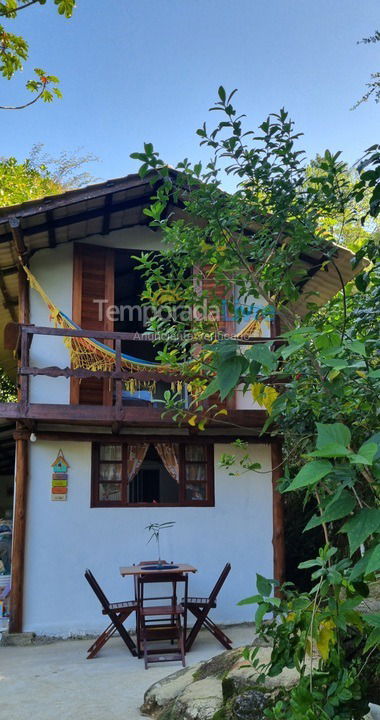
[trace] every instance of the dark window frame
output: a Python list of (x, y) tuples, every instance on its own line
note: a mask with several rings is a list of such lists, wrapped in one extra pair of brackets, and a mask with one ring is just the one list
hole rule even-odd
[[(151, 508), (158, 507), (215, 507), (214, 448), (212, 443), (191, 443), (180, 441), (175, 441), (179, 446), (179, 498), (177, 503), (129, 503), (127, 499), (128, 495), (127, 460), (127, 442), (111, 441), (107, 442), (92, 442), (91, 465), (91, 508), (110, 508), (114, 507), (129, 508), (147, 507)], [(104, 445), (122, 445), (121, 501), (105, 501), (99, 500), (100, 468), (100, 448)], [(186, 498), (186, 464), (191, 462), (185, 459), (185, 449), (186, 445), (201, 446), (206, 448), (206, 459), (204, 463), (206, 467), (206, 478), (205, 483), (207, 494), (207, 500), (190, 500)]]

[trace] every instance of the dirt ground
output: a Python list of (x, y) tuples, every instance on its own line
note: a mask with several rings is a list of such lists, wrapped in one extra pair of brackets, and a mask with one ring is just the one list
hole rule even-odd
[[(115, 637), (105, 647), (96, 659), (87, 662), (86, 649), (91, 642), (87, 640), (59, 640), (54, 642), (17, 647), (0, 646), (0, 718), (6, 720), (141, 720), (139, 708), (143, 700), (144, 693), (151, 684), (182, 667), (179, 662), (167, 662), (144, 669), (143, 661), (132, 657), (121, 640)], [(223, 648), (207, 631), (202, 631), (193, 649), (187, 656), (188, 666), (223, 652)], [(236, 647), (252, 641), (253, 631), (245, 625), (226, 629)]]

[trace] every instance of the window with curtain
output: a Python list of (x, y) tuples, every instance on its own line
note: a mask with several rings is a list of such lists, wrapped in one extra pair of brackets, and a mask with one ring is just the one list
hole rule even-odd
[(93, 443), (92, 460), (92, 482), (91, 507), (164, 506), (214, 506), (214, 471), (213, 448), (212, 444), (169, 443), (163, 440), (159, 442), (145, 442)]

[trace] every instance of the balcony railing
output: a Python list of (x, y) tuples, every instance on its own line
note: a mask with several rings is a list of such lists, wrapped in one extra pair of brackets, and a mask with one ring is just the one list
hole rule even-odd
[[(0, 417), (6, 417), (10, 419), (71, 422), (88, 422), (107, 423), (120, 422), (150, 426), (154, 425), (171, 426), (175, 424), (169, 413), (162, 417), (163, 407), (152, 400), (136, 407), (126, 403), (124, 384), (129, 380), (169, 383), (186, 380), (182, 374), (160, 372), (154, 368), (141, 370), (128, 370), (122, 368), (122, 342), (133, 342), (138, 349), (140, 343), (154, 339), (146, 333), (140, 336), (136, 333), (130, 333), (76, 329), (66, 329), (17, 324), (13, 324), (10, 334), (14, 337), (14, 345), (19, 361), (18, 373), (19, 383), (19, 403), (0, 404)], [(38, 367), (30, 364), (31, 348), (34, 336), (43, 336), (67, 338), (90, 338), (110, 343), (115, 353), (114, 370), (90, 370), (82, 368), (62, 367), (57, 365)], [(30, 402), (31, 378), (40, 376), (51, 378), (73, 378), (79, 380), (94, 378), (107, 380), (113, 384), (112, 405), (106, 405), (101, 402), (97, 405), (65, 404)], [(228, 420), (226, 416), (213, 419), (211, 424), (224, 426), (228, 423), (245, 428), (262, 426), (266, 418), (266, 412), (262, 410), (238, 410), (228, 407)], [(265, 342), (268, 338), (252, 338), (249, 343)], [(282, 341), (272, 338), (273, 346)]]

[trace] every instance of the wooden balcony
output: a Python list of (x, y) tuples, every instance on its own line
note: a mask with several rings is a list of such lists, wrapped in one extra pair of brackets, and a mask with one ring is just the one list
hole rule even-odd
[[(135, 342), (137, 348), (139, 342), (149, 340), (149, 336), (138, 337), (133, 333), (77, 330), (12, 324), (8, 329), (8, 347), (13, 333), (13, 346), (19, 358), (18, 379), (19, 403), (0, 403), (0, 418), (19, 421), (26, 427), (33, 427), (35, 423), (74, 424), (88, 425), (171, 428), (179, 425), (168, 412), (163, 417), (163, 407), (149, 402), (146, 406), (126, 406), (123, 401), (123, 384), (130, 379), (168, 383), (186, 379), (182, 374), (166, 374), (153, 369), (131, 371), (123, 369), (121, 345), (123, 341)], [(35, 367), (30, 364), (30, 350), (35, 336), (92, 338), (113, 345), (115, 350), (115, 368), (111, 371), (93, 371), (81, 368), (51, 366)], [(80, 380), (90, 378), (105, 379), (112, 383), (114, 390), (112, 394), (112, 404), (108, 405), (63, 404), (30, 402), (31, 379), (40, 376), (48, 378), (74, 378)], [(227, 430), (240, 429), (248, 430), (262, 427), (266, 418), (266, 412), (262, 410), (238, 410), (231, 408), (227, 414), (209, 421), (210, 427)]]

